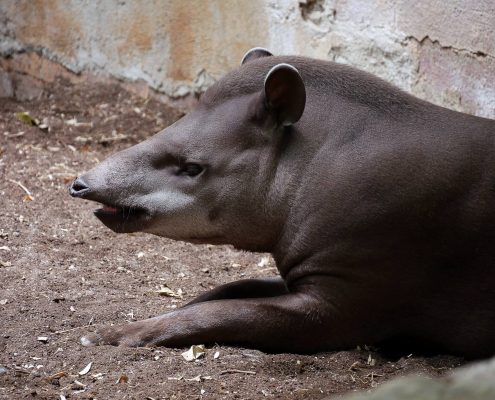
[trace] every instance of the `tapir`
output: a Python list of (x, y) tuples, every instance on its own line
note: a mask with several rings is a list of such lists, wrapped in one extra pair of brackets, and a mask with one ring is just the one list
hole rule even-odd
[(412, 344), (470, 358), (486, 357), (495, 354), (495, 121), (452, 111), (418, 99), (374, 76), (345, 65), (296, 56), (274, 56), (267, 49), (254, 48), (245, 55), (240, 66), (213, 84), (201, 97), (193, 110), (174, 124), (142, 142), (111, 156), (71, 183), (70, 195), (103, 204), (94, 214), (105, 225), (117, 233), (140, 231), (192, 243), (229, 244), (240, 250), (272, 253), (280, 276), (240, 280), (217, 287), (176, 310), (150, 319), (100, 329), (81, 338), (82, 344), (181, 347), (199, 343), (224, 343), (274, 352), (308, 353), (352, 348), (357, 345)]

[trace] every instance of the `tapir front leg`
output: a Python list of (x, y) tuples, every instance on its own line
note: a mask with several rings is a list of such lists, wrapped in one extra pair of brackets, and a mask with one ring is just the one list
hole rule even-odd
[(219, 286), (197, 297), (187, 304), (186, 306), (197, 303), (215, 300), (228, 299), (258, 298), (273, 297), (288, 294), (288, 290), (286, 284), (280, 276), (276, 276), (278, 277), (250, 279), (245, 279), (236, 281)]
[(328, 310), (318, 297), (304, 293), (291, 293), (285, 295), (267, 298), (219, 300), (197, 303), (160, 316), (117, 327), (107, 327), (90, 336), (80, 339), (84, 345), (101, 344), (136, 346), (163, 345), (169, 347), (183, 347), (200, 343), (212, 343), (235, 344), (268, 351), (314, 352), (323, 349), (338, 348), (346, 344), (349, 338), (345, 333), (338, 330), (338, 321), (333, 321)]

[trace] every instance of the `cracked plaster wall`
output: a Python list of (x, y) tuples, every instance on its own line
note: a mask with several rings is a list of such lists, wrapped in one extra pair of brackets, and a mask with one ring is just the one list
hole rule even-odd
[(264, 46), (278, 54), (300, 54), (350, 64), (369, 71), (427, 100), (473, 114), (495, 118), (495, 0), (413, 1), (409, 0), (258, 0), (160, 0), (0, 0), (0, 54), (13, 55), (25, 51), (35, 51), (75, 72), (87, 71), (109, 74), (123, 79), (144, 81), (152, 88), (174, 99), (201, 91), (237, 64), (246, 50), (254, 46)]

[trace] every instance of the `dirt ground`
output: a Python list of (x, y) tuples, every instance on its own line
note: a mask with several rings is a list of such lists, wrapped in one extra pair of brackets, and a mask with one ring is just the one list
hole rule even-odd
[[(102, 324), (123, 323), (156, 315), (179, 306), (213, 286), (241, 278), (274, 275), (276, 271), (272, 259), (263, 254), (240, 253), (227, 246), (194, 245), (141, 234), (118, 235), (103, 226), (92, 214), (94, 204), (69, 198), (67, 187), (73, 178), (110, 154), (137, 142), (164, 128), (181, 115), (157, 102), (140, 99), (113, 86), (97, 85), (71, 86), (59, 82), (39, 100), (21, 103), (11, 99), (0, 99), (0, 311), (0, 399), (159, 399), (259, 399), (263, 398), (294, 399), (317, 399), (356, 390), (369, 390), (395, 377), (413, 373), (438, 377), (464, 361), (450, 356), (420, 357), (408, 354), (398, 359), (388, 359), (364, 346), (360, 349), (311, 355), (267, 354), (255, 350), (217, 345), (208, 348), (204, 358), (189, 363), (180, 355), (186, 349), (99, 347), (84, 347), (79, 344), (80, 336)], [(21, 122), (14, 114), (25, 111), (49, 127), (48, 131)], [(163, 284), (175, 292), (182, 291), (182, 298), (163, 297), (157, 292)], [(85, 375), (80, 372), (90, 363), (92, 368)]]

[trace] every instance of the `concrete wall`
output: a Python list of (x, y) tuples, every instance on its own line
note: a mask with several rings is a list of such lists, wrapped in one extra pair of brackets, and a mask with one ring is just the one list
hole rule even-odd
[(489, 0), (262, 0), (92, 0), (0, 0), (0, 54), (17, 56), (20, 51), (35, 51), (75, 72), (88, 71), (108, 74), (124, 79), (145, 81), (152, 88), (173, 98), (179, 98), (204, 89), (228, 70), (237, 65), (246, 50), (255, 46), (264, 46), (278, 54), (299, 54), (351, 64), (374, 73), (408, 91), (436, 103), (477, 115), (495, 118), (495, 0)]

